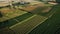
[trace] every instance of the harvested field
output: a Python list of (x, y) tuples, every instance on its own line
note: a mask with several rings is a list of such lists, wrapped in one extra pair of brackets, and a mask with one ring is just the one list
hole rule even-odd
[(49, 9), (50, 11), (52, 7), (47, 7), (46, 9), (42, 10), (42, 13), (45, 13), (49, 12)]
[[(48, 4), (44, 4), (40, 5), (41, 4), (35, 4), (37, 5), (29, 6), (28, 6), (24, 8), (22, 8), (22, 10), (26, 10), (25, 11), (33, 13), (33, 14), (36, 13), (36, 14), (42, 12), (40, 13), (44, 13), (49, 12), (49, 11), (53, 5)], [(48, 9), (48, 10), (47, 11), (47, 9)]]
[[(46, 17), (47, 12), (48, 14), (52, 8), (53, 7), (49, 7), (45, 6), (47, 7), (41, 7), (43, 8), (39, 7), (32, 11), (27, 11), (33, 14), (42, 15), (44, 14)], [(47, 11), (47, 9), (48, 9), (48, 10)]]
[(14, 9), (4, 8), (0, 9), (0, 11), (3, 13), (7, 13), (13, 11), (14, 11)]
[(38, 7), (44, 7), (46, 5), (42, 3), (42, 5), (40, 2), (39, 4), (31, 5), (29, 5), (21, 9), (28, 11), (31, 11), (37, 8)]
[(0, 7), (3, 6), (7, 6), (9, 4), (7, 3), (0, 3)]

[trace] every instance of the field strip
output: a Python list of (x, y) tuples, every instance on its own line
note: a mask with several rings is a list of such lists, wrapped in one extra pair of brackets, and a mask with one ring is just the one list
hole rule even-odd
[[(53, 10), (56, 11), (54, 12), (54, 15), (52, 15), (49, 17), (50, 19), (47, 20), (47, 21), (44, 22), (44, 24), (41, 25), (41, 28), (40, 25), (33, 30), (29, 34), (33, 34), (36, 33), (37, 34), (39, 33), (39, 34), (52, 34), (55, 33), (57, 29), (57, 26), (56, 25), (58, 25), (59, 26), (59, 22), (58, 22), (59, 18), (58, 18), (59, 17), (59, 14), (58, 13), (60, 12), (58, 10), (59, 10), (59, 8), (58, 9), (56, 8), (57, 10)], [(48, 24), (50, 25), (48, 26)], [(55, 19), (57, 19), (55, 20)], [(51, 16), (52, 16), (52, 17)], [(51, 18), (50, 17), (51, 17)], [(57, 20), (57, 21), (56, 21)], [(55, 29), (54, 29), (55, 28)]]
[(20, 22), (16, 19), (13, 20), (17, 20), (15, 21)]
[(52, 11), (48, 14), (47, 18), (51, 18), (49, 17), (53, 16), (53, 14), (57, 11), (54, 11), (50, 10)]
[(36, 25), (32, 28), (25, 34), (27, 34), (33, 30), (35, 28), (46, 20), (49, 18), (46, 18), (38, 24)]
[(25, 34), (23, 33), (27, 34), (35, 28), (40, 24), (44, 22), (46, 20), (52, 16), (55, 12), (51, 13), (53, 14), (49, 14), (52, 15), (49, 17), (40, 16), (38, 15), (39, 16), (35, 15), (33, 19), (30, 19), (30, 18), (24, 21), (22, 21), (22, 22), (12, 26), (10, 28), (16, 31), (17, 32), (21, 33), (19, 34)]
[(21, 22), (10, 27), (11, 29), (16, 26), (32, 18), (36, 16), (37, 15), (33, 15), (33, 16)]
[[(14, 15), (6, 16), (6, 17), (10, 18), (8, 19), (14, 18), (18, 16), (20, 16), (28, 12), (23, 12), (25, 13), (22, 13)], [(12, 16), (14, 17), (11, 17)]]
[[(40, 23), (40, 24), (46, 20), (51, 17), (53, 16), (53, 14), (57, 11), (52, 12), (51, 10), (50, 15), (50, 16), (45, 19), (45, 20)], [(27, 34), (30, 32), (39, 25), (38, 23), (36, 26), (31, 29), (31, 30), (26, 33)]]
[(35, 15), (31, 16), (33, 17), (30, 17), (27, 19), (21, 22), (20, 22), (17, 20), (15, 20), (19, 22), (19, 23), (16, 24), (10, 27), (10, 29), (14, 30), (15, 31), (20, 33), (21, 34), (27, 34), (35, 28), (40, 24), (42, 23), (50, 17), (39, 16)]
[[(23, 12), (25, 13), (17, 14), (16, 15), (14, 14), (15, 15), (4, 16), (1, 18), (0, 17), (0, 22), (2, 22), (10, 19), (15, 17), (20, 16), (28, 12)], [(12, 16), (14, 17), (11, 17)]]
[(30, 32), (39, 25), (45, 21), (52, 16), (55, 12), (53, 13), (48, 17), (47, 17), (42, 21), (38, 24), (32, 28), (31, 27), (30, 31), (29, 31), (25, 34), (28, 34)]
[(53, 15), (56, 11), (52, 12), (49, 12), (52, 14), (48, 17), (49, 19), (52, 15), (53, 17)]
[(43, 16), (36, 16), (31, 19), (27, 21), (16, 26), (10, 29), (17, 31), (15, 32), (19, 32), (21, 34), (25, 34), (23, 33), (27, 34), (25, 33), (30, 32), (30, 30), (35, 29), (33, 28), (37, 26), (35, 25), (39, 26), (38, 25), (44, 22), (47, 18)]

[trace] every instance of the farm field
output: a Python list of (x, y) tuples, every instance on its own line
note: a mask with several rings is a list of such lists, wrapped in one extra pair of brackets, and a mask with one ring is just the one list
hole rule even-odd
[[(16, 10), (15, 9), (3, 8), (3, 9), (0, 9), (3, 14), (3, 17), (2, 18), (0, 18), (0, 22), (13, 18), (17, 16), (19, 16), (28, 12), (30, 12), (34, 14), (34, 13), (38, 13), (39, 14), (42, 10), (48, 9), (48, 7), (50, 7), (50, 5), (49, 4), (47, 4), (48, 6), (45, 5), (45, 6), (43, 6), (43, 8), (39, 5), (40, 7), (38, 8), (38, 5), (36, 5), (37, 6), (36, 8), (33, 6), (32, 8), (35, 8), (35, 9), (32, 9), (32, 11), (30, 10), (31, 9), (31, 7), (26, 8), (27, 10), (26, 11), (22, 11), (22, 10), (16, 9)], [(50, 9), (48, 10), (49, 11)], [(40, 11), (38, 12), (38, 11)], [(43, 4), (44, 5), (44, 4)], [(53, 5), (52, 5), (53, 6)], [(46, 6), (46, 7), (45, 6)], [(28, 11), (29, 10), (29, 11)], [(12, 16), (12, 17), (11, 17)]]
[(54, 5), (49, 4), (40, 3), (32, 5), (23, 6), (25, 7), (20, 6), (20, 9), (30, 12), (31, 10), (31, 12), (35, 10), (36, 10), (37, 7), (40, 8), (40, 9), (46, 7), (44, 8), (48, 7), (52, 7)]
[(7, 3), (1, 3), (0, 1), (0, 7), (3, 6), (10, 5)]
[(8, 20), (8, 19), (12, 19), (13, 18), (24, 14), (27, 13), (27, 12), (19, 10), (15, 9), (17, 10), (14, 9), (4, 8), (0, 10), (2, 12), (3, 16), (4, 17), (0, 18), (0, 22)]
[[(33, 13), (35, 16), (29, 19), (29, 18), (24, 21), (23, 21), (10, 27), (11, 29), (21, 34), (24, 34), (24, 33), (29, 33), (30, 31), (33, 30), (35, 27), (42, 23), (49, 18), (49, 16), (51, 17), (51, 15), (54, 15), (52, 13), (54, 13), (54, 12), (49, 12), (46, 17), (46, 15), (44, 16), (40, 14), (38, 14), (36, 10), (34, 10), (35, 11), (35, 13), (37, 13), (37, 14), (35, 14)], [(39, 13), (41, 13), (39, 12)], [(38, 9), (37, 9), (38, 10)], [(39, 11), (40, 11), (40, 10)], [(24, 29), (25, 28), (25, 29)]]
[[(44, 6), (42, 8), (40, 5), (32, 6), (32, 11), (31, 9), (30, 11), (31, 7), (27, 6), (27, 8), (24, 8), (22, 11), (19, 7), (19, 10), (18, 7), (15, 11), (15, 9), (9, 10), (10, 9), (6, 10), (5, 7), (3, 11), (1, 8), (1, 10), (4, 15), (1, 19), (0, 17), (0, 20), (1, 24), (0, 22), (2, 28), (2, 26), (4, 27), (8, 27), (13, 30), (21, 34), (29, 33), (31, 31), (40, 24), (44, 22), (46, 20), (52, 16), (54, 12), (55, 11), (51, 12), (53, 11), (50, 12), (50, 11), (53, 7), (53, 5), (48, 4), (44, 4)], [(48, 10), (47, 11), (47, 9), (48, 9)], [(23, 11), (24, 10), (26, 11)], [(5, 11), (7, 12), (4, 12)], [(9, 12), (8, 13), (8, 11), (9, 11)], [(45, 13), (46, 12), (48, 13)], [(4, 25), (2, 25), (2, 24), (3, 24)], [(50, 17), (49, 17), (49, 16), (50, 16)]]
[(55, 9), (51, 11), (56, 11), (54, 15), (50, 18), (41, 24), (39, 25), (28, 34), (60, 34), (60, 17), (59, 19), (60, 15), (60, 4), (57, 5), (53, 8)]
[(22, 24), (18, 24), (14, 26), (14, 25), (11, 27), (10, 28), (15, 31), (20, 33), (21, 34), (27, 33), (28, 32), (36, 26), (38, 25), (36, 24), (40, 24), (47, 19), (45, 18), (47, 17), (39, 16), (35, 15), (37, 16), (35, 16), (32, 18), (26, 21), (21, 23)]
[[(2, 26), (2, 27), (7, 26), (5, 27), (10, 27), (11, 26), (24, 20), (32, 16), (33, 16), (33, 14), (27, 13), (25, 14), (24, 14), (20, 16), (14, 18), (1, 22), (0, 23)], [(2, 25), (3, 24), (5, 25)]]

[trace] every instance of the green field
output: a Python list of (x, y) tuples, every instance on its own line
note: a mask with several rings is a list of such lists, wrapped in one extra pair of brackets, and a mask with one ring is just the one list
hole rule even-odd
[(4, 17), (0, 18), (0, 22), (7, 21), (5, 20), (12, 19), (13, 18), (24, 14), (27, 13), (27, 12), (19, 10), (15, 9), (17, 10), (6, 12), (8, 13), (3, 14), (3, 16)]
[[(27, 13), (23, 15), (20, 15), (20, 16), (7, 20), (0, 23), (2, 26), (2, 27), (7, 26), (8, 27), (20, 22), (32, 16), (33, 16), (33, 14)], [(5, 25), (2, 25), (3, 24)]]
[[(49, 12), (46, 17), (46, 15), (44, 16), (40, 14), (40, 11), (44, 10), (45, 9), (45, 7), (44, 8), (40, 8), (40, 7), (38, 8), (38, 9), (32, 11), (31, 14), (34, 14), (33, 17), (31, 16), (32, 18), (29, 18), (21, 22), (20, 22), (19, 23), (12, 26), (10, 28), (15, 31), (20, 33), (20, 34), (29, 33), (30, 31), (33, 30), (35, 27), (44, 22), (44, 21), (47, 20), (50, 15), (52, 15), (52, 12), (51, 13)], [(47, 9), (48, 7), (46, 7)], [(41, 9), (43, 9), (41, 10)], [(50, 7), (50, 6), (49, 6)], [(40, 8), (40, 9), (39, 8)], [(34, 13), (33, 12), (34, 12)], [(35, 16), (34, 16), (35, 15)], [(19, 19), (19, 18), (18, 19)]]
[(52, 11), (56, 11), (54, 15), (43, 23), (38, 26), (29, 33), (30, 34), (60, 34), (60, 17), (59, 19), (60, 15), (60, 4), (56, 5)]
[[(43, 10), (49, 7), (53, 7), (53, 5), (49, 6), (51, 5), (47, 4), (43, 7), (38, 7), (34, 10), (30, 12), (26, 11), (17, 10), (14, 12), (15, 11), (11, 12), (13, 11), (7, 13), (4, 17), (5, 18), (0, 18), (1, 20), (1, 24), (0, 22), (1, 26), (0, 27), (11, 27), (9, 28), (15, 31), (21, 33), (19, 34), (23, 34), (28, 33), (32, 30), (37, 26), (42, 23), (49, 18), (50, 15), (54, 15), (52, 13), (54, 12), (49, 12), (46, 14), (45, 12), (43, 16), (43, 13), (41, 13)], [(49, 11), (50, 11), (50, 10), (49, 9)], [(16, 14), (16, 15), (15, 16), (15, 14)], [(5, 22), (5, 20), (6, 20), (6, 21)], [(17, 25), (16, 26), (16, 24), (17, 24)]]
[(22, 34), (26, 33), (32, 29), (37, 25), (42, 23), (42, 22), (46, 20), (46, 17), (40, 16), (36, 16), (38, 15), (35, 16), (30, 19), (26, 21), (21, 23), (22, 24), (17, 24), (17, 25), (11, 28), (11, 29), (17, 31), (15, 32), (20, 32), (20, 34)]

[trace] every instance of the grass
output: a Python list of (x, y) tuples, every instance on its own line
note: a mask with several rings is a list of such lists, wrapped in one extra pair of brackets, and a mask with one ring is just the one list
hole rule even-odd
[[(5, 27), (10, 27), (11, 26), (24, 20), (34, 15), (30, 13), (26, 13), (26, 14), (20, 16), (7, 20), (0, 23), (2, 26), (2, 27), (7, 26)], [(17, 20), (17, 21), (16, 22), (16, 20)], [(3, 24), (4, 24), (4, 25), (3, 26)]]
[[(23, 14), (27, 13), (27, 12), (19, 10), (15, 10), (17, 11), (12, 11), (6, 14), (7, 17), (12, 18), (16, 17), (17, 16), (23, 15)], [(12, 16), (13, 17), (11, 17), (11, 16)]]
[(12, 19), (13, 18), (24, 14), (27, 13), (27, 12), (19, 10), (12, 10), (10, 11), (9, 11), (5, 13), (3, 13), (3, 16), (4, 17), (0, 18), (0, 22), (10, 19)]
[(27, 33), (28, 32), (32, 29), (37, 25), (42, 23), (42, 20), (43, 22), (46, 18), (47, 17), (39, 16), (35, 15), (37, 16), (35, 16), (32, 18), (24, 22), (22, 22), (22, 23), (17, 25), (12, 28), (11, 29), (15, 31), (20, 33), (21, 34)]

